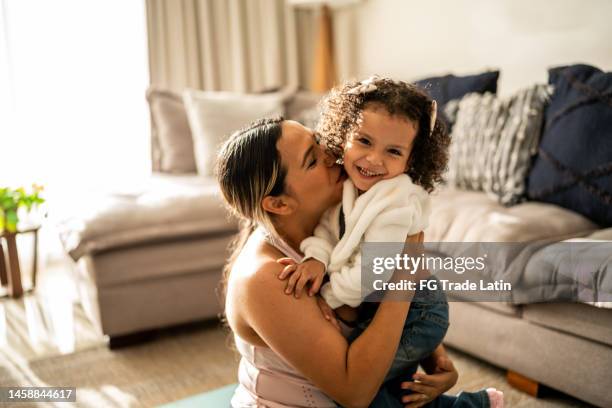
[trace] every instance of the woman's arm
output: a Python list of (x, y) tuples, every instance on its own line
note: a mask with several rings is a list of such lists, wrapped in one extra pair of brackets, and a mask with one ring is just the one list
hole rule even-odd
[(269, 347), (281, 356), (324, 392), (343, 406), (367, 406), (378, 390), (390, 366), (398, 345), (410, 303), (403, 302), (386, 302), (381, 304), (376, 315), (366, 331), (357, 339), (349, 345), (345, 338), (323, 317), (314, 298), (310, 297), (293, 298), (283, 293), (284, 283), (276, 278), (281, 267), (274, 265), (268, 266), (275, 271), (269, 274), (257, 273), (258, 277), (250, 280), (246, 292), (245, 306), (247, 321)]
[(403, 382), (401, 387), (412, 392), (412, 393), (403, 397), (402, 402), (407, 403), (406, 408), (416, 408), (428, 403), (449, 390), (456, 384), (458, 377), (457, 371), (442, 345), (439, 345), (429, 357), (420, 363), (428, 374), (416, 373), (413, 377), (417, 382)]
[(409, 302), (382, 302), (368, 328), (351, 344), (323, 317), (313, 297), (302, 297), (298, 299), (283, 294), (284, 282), (276, 278), (282, 267), (275, 262), (269, 262), (247, 282), (244, 301), (245, 319), (269, 347), (281, 356), (324, 392), (343, 406), (367, 406), (375, 396), (382, 383), (395, 355), (409, 307)]
[(442, 357), (450, 360), (443, 345), (441, 343), (432, 353), (432, 354), (427, 357), (420, 362), (420, 364), (423, 368), (427, 374), (433, 374), (435, 371), (437, 366), (437, 362), (440, 357)]

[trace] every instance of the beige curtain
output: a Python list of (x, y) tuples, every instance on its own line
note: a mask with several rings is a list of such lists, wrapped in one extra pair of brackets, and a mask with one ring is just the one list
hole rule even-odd
[(293, 9), (282, 0), (146, 0), (147, 12), (150, 77), (151, 84), (179, 91), (187, 87), (206, 90), (222, 90), (240, 92), (255, 92), (278, 87), (295, 87), (299, 86), (298, 59), (298, 46), (296, 38), (296, 24)]
[[(358, 7), (340, 7), (331, 9), (331, 21), (326, 22), (331, 25), (331, 50), (326, 48), (325, 44), (320, 43), (322, 31), (321, 24), (327, 18), (321, 15), (323, 7), (296, 7), (295, 14), (298, 48), (299, 84), (304, 89), (311, 89), (316, 88), (320, 90), (329, 86), (333, 83), (337, 83), (350, 79), (355, 79), (358, 56), (356, 42), (357, 37), (355, 20), (357, 15)], [(321, 58), (328, 59), (331, 51), (331, 61), (322, 61)], [(328, 71), (330, 67), (329, 62), (333, 68), (333, 72)], [(329, 30), (329, 27), (323, 27), (323, 31)]]

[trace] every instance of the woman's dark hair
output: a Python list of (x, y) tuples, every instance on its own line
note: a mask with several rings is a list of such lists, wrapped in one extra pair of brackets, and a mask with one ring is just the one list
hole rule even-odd
[(373, 82), (377, 89), (356, 94), (348, 92), (360, 86), (359, 82), (350, 81), (334, 88), (321, 102), (322, 115), (316, 129), (322, 138), (322, 142), (331, 153), (338, 158), (342, 158), (346, 140), (357, 132), (363, 120), (362, 111), (367, 108), (383, 108), (390, 115), (410, 119), (418, 124), (418, 132), (414, 142), (406, 173), (410, 176), (414, 183), (419, 185), (429, 192), (433, 191), (436, 184), (443, 180), (442, 176), (446, 168), (448, 160), (448, 148), (450, 141), (444, 123), (438, 119), (435, 123), (433, 132), (430, 133), (432, 98), (420, 88), (413, 84), (384, 78), (377, 78)]
[(285, 190), (285, 181), (287, 169), (282, 166), (280, 153), (277, 149), (277, 143), (282, 134), (282, 117), (256, 120), (247, 127), (232, 134), (224, 143), (218, 153), (215, 172), (222, 194), (231, 213), (238, 218), (241, 226), (239, 233), (230, 246), (231, 254), (224, 268), (218, 292), (222, 305), (225, 301), (227, 282), (230, 271), (236, 258), (250, 235), (258, 225), (262, 225), (272, 232), (273, 228), (270, 216), (262, 207), (262, 201), (265, 197), (270, 195), (274, 196), (282, 194)]

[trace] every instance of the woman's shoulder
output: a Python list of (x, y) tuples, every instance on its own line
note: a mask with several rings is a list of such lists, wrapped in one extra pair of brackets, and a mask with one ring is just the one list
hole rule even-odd
[(253, 236), (245, 246), (233, 265), (230, 275), (230, 282), (240, 283), (239, 288), (247, 293), (254, 291), (258, 291), (271, 286), (280, 287), (282, 283), (277, 277), (284, 267), (276, 261), (277, 259), (283, 257), (282, 253), (262, 239)]

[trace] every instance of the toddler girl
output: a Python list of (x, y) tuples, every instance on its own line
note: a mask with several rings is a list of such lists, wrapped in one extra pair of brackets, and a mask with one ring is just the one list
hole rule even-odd
[[(361, 286), (361, 257), (359, 249), (362, 242), (404, 242), (406, 236), (418, 233), (427, 227), (430, 211), (429, 194), (441, 179), (447, 162), (449, 138), (442, 123), (436, 120), (437, 113), (436, 102), (414, 85), (382, 78), (374, 77), (358, 83), (350, 82), (332, 90), (323, 103), (323, 113), (317, 129), (320, 142), (343, 163), (348, 178), (344, 184), (342, 202), (324, 214), (312, 237), (305, 239), (300, 247), (305, 256), (302, 264), (286, 266), (280, 278), (291, 275), (286, 292), (299, 296), (306, 286), (311, 296), (318, 292), (331, 308), (335, 309), (343, 305), (359, 308), (359, 318), (350, 340), (356, 338), (368, 325), (374, 313), (376, 304), (362, 302), (372, 291)], [(448, 327), (448, 305), (442, 291), (417, 290), (414, 295), (396, 356), (387, 376), (388, 400), (374, 403), (389, 404), (398, 402), (399, 386), (403, 376), (416, 372), (419, 362), (431, 354), (442, 341)], [(503, 393), (492, 389), (475, 393), (462, 393), (451, 403), (455, 406), (503, 406)], [(322, 285), (326, 270), (329, 281)]]

